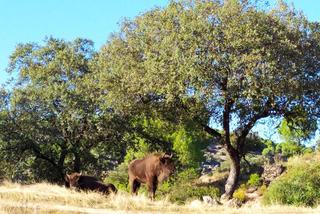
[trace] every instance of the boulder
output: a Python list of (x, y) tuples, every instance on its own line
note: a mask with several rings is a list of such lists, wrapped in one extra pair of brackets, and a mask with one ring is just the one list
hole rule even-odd
[(274, 164), (265, 164), (263, 168), (262, 178), (264, 183), (267, 185), (268, 185), (274, 180), (278, 177), (285, 171), (285, 167), (281, 164), (276, 164), (276, 163)]
[(221, 205), (221, 203), (216, 199), (206, 195), (207, 196), (203, 196), (202, 199), (204, 204), (207, 205), (212, 206)]
[(203, 203), (199, 200), (194, 200), (190, 202), (189, 206), (193, 208), (197, 208), (198, 207), (203, 206)]

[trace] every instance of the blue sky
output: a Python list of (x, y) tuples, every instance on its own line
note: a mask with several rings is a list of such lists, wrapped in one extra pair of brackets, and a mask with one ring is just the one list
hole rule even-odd
[(47, 36), (51, 36), (68, 40), (72, 40), (78, 37), (87, 38), (93, 40), (97, 49), (101, 47), (106, 41), (110, 33), (118, 30), (118, 24), (124, 17), (128, 17), (132, 18), (155, 6), (165, 6), (168, 0), (75, 0), (0, 0), (0, 85), (7, 77), (5, 70), (8, 63), (9, 55), (13, 52), (15, 47), (18, 43), (35, 42), (41, 42)]
[[(37, 42), (41, 42), (47, 36), (51, 36), (68, 40), (72, 40), (78, 37), (87, 38), (94, 41), (96, 49), (99, 49), (106, 41), (111, 33), (118, 30), (118, 24), (124, 17), (128, 17), (132, 18), (156, 6), (164, 6), (168, 4), (169, 0), (0, 0), (0, 84), (4, 83), (8, 76), (5, 71), (10, 54), (14, 51), (15, 47), (18, 43)], [(287, 0), (287, 2), (293, 2), (296, 8), (303, 11), (310, 21), (320, 21), (320, 0)], [(268, 137), (272, 135), (268, 126), (261, 124), (254, 129), (264, 132), (263, 136)], [(273, 135), (272, 139), (277, 139), (277, 135)], [(277, 0), (272, 0), (269, 2), (274, 2)]]
[[(158, 6), (166, 6), (169, 0), (73, 0), (0, 0), (0, 85), (8, 78), (5, 69), (7, 67), (9, 56), (14, 50), (15, 46), (19, 43), (34, 42), (41, 42), (47, 36), (51, 36), (68, 40), (72, 40), (78, 37), (87, 38), (93, 40), (97, 49), (101, 47), (106, 41), (110, 33), (118, 30), (118, 23), (125, 17), (134, 17), (151, 8)], [(310, 20), (316, 21), (320, 21), (320, 0), (286, 0), (289, 2), (293, 2), (296, 7), (304, 12)], [(272, 3), (277, 0), (271, 0)]]

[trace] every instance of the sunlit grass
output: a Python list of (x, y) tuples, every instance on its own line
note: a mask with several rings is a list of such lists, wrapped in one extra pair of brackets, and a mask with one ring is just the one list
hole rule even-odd
[(120, 192), (116, 195), (111, 195), (107, 197), (98, 193), (92, 192), (80, 192), (72, 191), (63, 187), (46, 183), (42, 183), (30, 185), (22, 185), (5, 182), (0, 185), (0, 213), (87, 213), (168, 213), (231, 213), (246, 213), (250, 214), (265, 213), (320, 213), (320, 208), (315, 209), (280, 206), (275, 205), (268, 207), (264, 207), (257, 203), (249, 206), (247, 205), (239, 209), (222, 206), (212, 206), (206, 205), (201, 202), (183, 205), (179, 205), (171, 203), (166, 199), (154, 201), (149, 200), (145, 195), (133, 196), (125, 192)]

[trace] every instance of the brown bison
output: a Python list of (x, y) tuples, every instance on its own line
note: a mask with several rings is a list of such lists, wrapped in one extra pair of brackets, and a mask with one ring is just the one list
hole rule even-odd
[(129, 179), (129, 183), (131, 187), (131, 193), (136, 195), (141, 183), (145, 183), (147, 186), (150, 198), (153, 199), (155, 198), (155, 194), (159, 181), (160, 183), (164, 180), (171, 174), (174, 172), (175, 168), (174, 164), (172, 160), (172, 155), (164, 154), (151, 154), (141, 159), (137, 159), (132, 161), (129, 165), (128, 169)]
[(83, 190), (87, 191), (88, 190), (96, 191), (100, 192), (104, 194), (116, 193), (117, 191), (116, 187), (112, 184), (105, 184), (101, 182), (96, 178), (91, 176), (82, 175), (81, 173), (76, 173), (66, 174), (65, 178), (66, 182), (66, 186), (72, 188), (72, 189)]

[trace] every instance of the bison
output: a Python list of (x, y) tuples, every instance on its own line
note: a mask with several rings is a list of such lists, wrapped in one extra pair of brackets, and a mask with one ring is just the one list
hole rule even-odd
[(159, 182), (161, 183), (165, 179), (174, 172), (175, 168), (174, 164), (172, 160), (172, 155), (166, 154), (151, 154), (141, 159), (136, 159), (131, 162), (128, 167), (129, 180), (129, 184), (131, 187), (131, 193), (136, 195), (141, 184), (142, 183), (146, 184), (149, 192), (149, 197), (154, 200), (157, 187)]
[(66, 182), (66, 186), (72, 188), (72, 189), (83, 190), (87, 191), (88, 190), (96, 191), (100, 192), (104, 194), (116, 193), (117, 191), (116, 187), (112, 184), (105, 184), (101, 182), (96, 178), (91, 176), (82, 175), (81, 173), (76, 173), (66, 174), (65, 178)]

